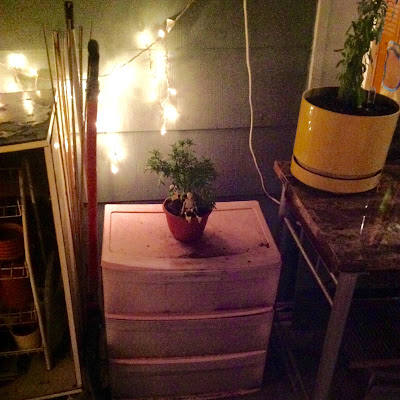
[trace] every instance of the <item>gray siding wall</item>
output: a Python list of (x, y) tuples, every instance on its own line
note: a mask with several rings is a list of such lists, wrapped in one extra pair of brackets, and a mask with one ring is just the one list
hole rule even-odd
[[(127, 86), (123, 98), (114, 99), (118, 106), (119, 122), (109, 131), (98, 132), (98, 164), (99, 202), (163, 199), (166, 189), (157, 187), (157, 178), (144, 170), (149, 151), (156, 147), (165, 152), (176, 139), (191, 137), (195, 142), (199, 153), (215, 160), (219, 176), (215, 186), (218, 196), (255, 195), (262, 193), (260, 181), (249, 150), (249, 133), (250, 119), (242, 0), (197, 0), (179, 21), (166, 40), (169, 56), (169, 74), (171, 85), (177, 89), (176, 106), (181, 116), (164, 137), (160, 135), (160, 109), (144, 100), (145, 88)], [(306, 86), (317, 0), (294, 1), (290, 0), (248, 0), (248, 17), (254, 112), (254, 128), (253, 147), (268, 190), (275, 194), (279, 192), (279, 186), (272, 169), (274, 160), (290, 158), (293, 144), (301, 95)], [(93, 37), (99, 42), (101, 59), (100, 74), (108, 73), (112, 67), (128, 59), (138, 51), (133, 37), (144, 28), (156, 31), (163, 21), (183, 9), (188, 0), (140, 0), (94, 1), (74, 0), (76, 26), (82, 25), (85, 30), (84, 42), (87, 43), (89, 26), (93, 23)], [(7, 0), (1, 2), (2, 23), (0, 29), (0, 62), (5, 63), (9, 51), (22, 51), (38, 67), (40, 77), (48, 75), (41, 25), (44, 23), (49, 32), (54, 29), (64, 29), (63, 2), (45, 1)], [(110, 137), (112, 143), (120, 143), (126, 157), (119, 162), (119, 173), (113, 174), (110, 169)], [(148, 68), (149, 55), (145, 54), (128, 65), (132, 72)], [(4, 78), (13, 78), (13, 72), (5, 70), (0, 81), (0, 91), (7, 91)], [(100, 80), (100, 89), (106, 94), (107, 76)], [(47, 80), (38, 80), (38, 88), (50, 86)], [(100, 105), (99, 118), (107, 115), (107, 108)]]

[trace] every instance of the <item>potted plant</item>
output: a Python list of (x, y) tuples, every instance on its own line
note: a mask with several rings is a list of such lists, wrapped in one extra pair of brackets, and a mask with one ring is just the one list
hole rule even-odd
[(366, 191), (375, 187), (379, 180), (396, 126), (399, 114), (399, 107), (397, 103), (385, 96), (375, 93), (374, 89), (367, 91), (362, 86), (367, 63), (372, 63), (371, 42), (380, 42), (388, 4), (383, 0), (360, 0), (358, 7), (358, 19), (353, 21), (347, 32), (344, 47), (340, 50), (342, 57), (338, 64), (341, 68), (339, 76), (339, 87), (330, 87), (311, 89), (305, 92), (302, 98), (290, 172), (303, 183), (316, 188), (337, 193), (353, 193)]
[(162, 155), (159, 150), (153, 150), (150, 157), (147, 162), (147, 169), (158, 174), (160, 183), (164, 185), (166, 179), (170, 179), (169, 196), (163, 203), (163, 209), (166, 215), (169, 228), (173, 236), (178, 240), (186, 242), (198, 239), (202, 234), (204, 230), (209, 216), (215, 205), (212, 187), (212, 183), (216, 177), (216, 172), (213, 164), (209, 158), (198, 158), (193, 148), (194, 144), (191, 139), (180, 140), (171, 145), (171, 152), (165, 159)]

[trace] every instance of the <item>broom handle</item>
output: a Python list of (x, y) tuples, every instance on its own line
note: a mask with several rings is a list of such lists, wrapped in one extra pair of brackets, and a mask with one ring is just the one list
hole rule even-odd
[(88, 202), (88, 244), (89, 248), (88, 255), (88, 291), (89, 297), (96, 299), (99, 280), (99, 270), (97, 258), (97, 193), (96, 148), (97, 142), (96, 138), (97, 132), (96, 126), (97, 116), (97, 107), (99, 88), (98, 74), (99, 68), (99, 50), (97, 41), (90, 39), (88, 45), (88, 68), (86, 102), (86, 134), (87, 138), (86, 147), (87, 186)]

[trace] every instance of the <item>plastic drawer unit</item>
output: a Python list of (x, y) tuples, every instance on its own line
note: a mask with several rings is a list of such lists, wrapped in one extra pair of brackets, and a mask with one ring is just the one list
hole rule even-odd
[(105, 205), (102, 258), (102, 271), (106, 333), (113, 398), (170, 397), (223, 394), (259, 390), (261, 386), (281, 265), (280, 256), (257, 201), (219, 202), (210, 216), (203, 237), (195, 243), (185, 244), (174, 239), (169, 231), (161, 205)]

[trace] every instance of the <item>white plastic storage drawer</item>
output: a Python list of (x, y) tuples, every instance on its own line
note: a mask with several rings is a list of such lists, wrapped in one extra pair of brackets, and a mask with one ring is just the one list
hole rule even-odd
[(223, 354), (228, 353), (236, 353), (267, 349), (273, 315), (272, 308), (249, 310), (243, 310), (232, 312), (221, 312), (217, 314), (168, 316), (162, 315), (134, 316), (124, 317), (106, 314), (106, 332), (109, 357), (114, 358), (170, 357), (180, 357)]
[(197, 395), (210, 395), (232, 393), (243, 391), (259, 390), (261, 388), (266, 355), (265, 351), (254, 352), (216, 356), (181, 358), (153, 359), (112, 359), (110, 363), (110, 372), (112, 395), (115, 399), (121, 398), (126, 399), (152, 397), (167, 397)]
[(270, 306), (274, 304), (279, 277), (281, 261), (279, 253), (257, 202), (227, 202), (217, 203), (217, 208), (211, 213), (203, 237), (194, 244), (184, 244), (174, 239), (169, 231), (161, 205), (106, 205), (105, 209), (102, 256), (102, 261), (105, 312), (112, 314), (164, 313), (202, 313), (223, 310), (231, 310)]

